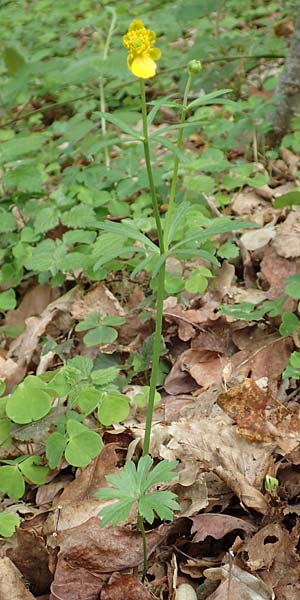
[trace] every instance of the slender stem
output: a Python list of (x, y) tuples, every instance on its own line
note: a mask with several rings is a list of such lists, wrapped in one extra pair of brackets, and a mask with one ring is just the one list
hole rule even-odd
[(155, 395), (159, 369), (159, 365), (161, 346), (162, 320), (163, 314), (164, 289), (165, 275), (165, 262), (163, 262), (158, 274), (158, 283), (156, 303), (156, 322), (154, 336), (152, 355), (152, 366), (150, 380), (150, 384), (147, 413), (145, 430), (143, 448), (143, 455), (149, 454), (150, 439)]
[[(165, 262), (163, 261), (158, 274), (158, 283), (156, 303), (156, 319), (152, 355), (152, 366), (150, 380), (150, 384), (147, 413), (143, 449), (143, 455), (148, 454), (149, 450), (154, 404), (159, 368), (163, 311), (165, 272)], [(160, 256), (164, 255), (164, 242), (158, 204), (153, 176), (151, 163), (149, 139), (148, 134), (146, 97), (144, 80), (140, 79), (142, 107), (143, 127), (143, 142), (145, 159), (148, 178), (157, 230), (160, 253)]]
[(146, 576), (147, 572), (147, 543), (144, 525), (144, 521), (142, 516), (138, 514), (138, 526), (140, 530), (142, 536), (143, 544), (143, 567), (142, 582), (143, 582)]
[(163, 254), (164, 252), (164, 246), (163, 235), (158, 204), (155, 187), (152, 170), (150, 152), (150, 147), (148, 134), (147, 119), (147, 110), (146, 101), (145, 84), (143, 79), (140, 79), (141, 96), (142, 104), (143, 132), (143, 139), (144, 153), (149, 184), (153, 207), (153, 210), (156, 223), (160, 253)]
[[(174, 203), (177, 185), (179, 164), (179, 157), (174, 154), (173, 175), (171, 185), (168, 208), (165, 224), (164, 233), (164, 246), (166, 251), (168, 248), (170, 227), (171, 225), (174, 206)], [(184, 124), (186, 118), (188, 97), (192, 76), (189, 74), (184, 93), (180, 123)], [(178, 130), (177, 144), (177, 148), (180, 149), (182, 145), (184, 129), (182, 128)]]

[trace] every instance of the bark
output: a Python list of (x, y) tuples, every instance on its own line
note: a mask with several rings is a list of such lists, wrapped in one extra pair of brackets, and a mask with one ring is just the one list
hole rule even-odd
[(267, 135), (267, 144), (270, 146), (278, 144), (282, 138), (287, 133), (290, 123), (290, 121), (295, 112), (300, 112), (300, 3), (298, 7), (298, 12), (295, 24), (295, 28), (291, 38), (290, 49), (285, 63), (284, 68), (275, 93), (275, 105), (271, 117), (271, 127), (270, 131)]

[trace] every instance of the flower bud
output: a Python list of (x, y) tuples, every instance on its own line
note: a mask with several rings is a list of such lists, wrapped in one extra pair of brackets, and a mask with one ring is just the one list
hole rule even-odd
[(192, 59), (188, 64), (188, 71), (190, 75), (196, 74), (200, 73), (202, 69), (202, 65), (200, 60)]

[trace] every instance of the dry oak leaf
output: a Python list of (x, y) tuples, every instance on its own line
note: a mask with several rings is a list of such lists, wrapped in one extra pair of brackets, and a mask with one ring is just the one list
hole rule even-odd
[(83, 568), (73, 568), (65, 561), (59, 557), (55, 571), (55, 577), (51, 587), (51, 591), (50, 600), (99, 600), (99, 594), (108, 576), (106, 575), (95, 574)]
[(54, 501), (54, 505), (57, 509), (50, 513), (44, 526), (43, 533), (48, 534), (60, 532), (76, 527), (87, 521), (89, 518), (97, 516), (104, 503), (104, 502), (94, 497), (97, 490), (102, 487), (107, 487), (106, 475), (115, 473), (117, 469), (118, 458), (116, 450), (120, 445), (111, 443), (104, 446), (99, 456), (94, 459), (73, 481), (68, 484), (60, 496)]
[[(49, 557), (49, 553), (46, 547), (44, 538), (36, 533), (35, 529), (25, 529), (21, 527), (17, 529), (16, 534), (12, 541), (13, 547), (8, 549), (6, 554), (13, 562), (22, 574), (25, 580), (29, 583), (32, 590), (37, 596), (47, 592), (52, 580), (52, 576), (48, 567)], [(26, 526), (30, 528), (30, 521), (25, 521)], [(35, 517), (34, 522), (38, 520)]]
[(297, 209), (289, 213), (285, 221), (277, 226), (277, 231), (276, 236), (273, 242), (273, 246), (279, 256), (286, 258), (293, 258), (300, 257), (300, 210)]
[(191, 533), (196, 533), (192, 541), (195, 543), (205, 540), (208, 535), (216, 539), (220, 539), (230, 532), (240, 530), (248, 534), (255, 531), (256, 527), (249, 522), (239, 518), (225, 514), (203, 513), (192, 518), (193, 525), (192, 526)]
[(0, 559), (0, 600), (34, 600), (34, 597), (31, 593), (27, 588), (22, 580), (20, 572), (18, 570), (10, 559), (6, 557)]
[[(299, 539), (299, 527), (296, 527), (290, 532), (278, 523), (273, 523), (268, 525), (259, 531), (247, 542), (242, 546), (242, 556), (245, 556), (245, 564), (252, 572), (259, 571), (260, 577), (264, 580), (266, 584), (272, 587), (276, 593), (276, 599), (280, 597), (277, 594), (277, 589), (280, 589), (282, 594), (286, 586), (298, 585), (300, 578), (300, 561), (298, 553), (297, 546)], [(290, 596), (285, 595), (281, 595), (280, 598), (290, 598)]]
[(259, 578), (235, 565), (230, 566), (227, 564), (221, 567), (205, 569), (204, 575), (208, 580), (208, 582), (222, 579), (222, 582), (215, 592), (213, 592), (206, 600), (275, 600), (275, 596), (271, 588), (270, 588)]
[(77, 289), (77, 296), (72, 306), (71, 313), (72, 317), (77, 320), (84, 320), (89, 315), (96, 312), (99, 312), (101, 316), (122, 316), (125, 314), (124, 310), (116, 298), (102, 282), (93, 286), (86, 294), (83, 289)]
[[(300, 273), (300, 260), (294, 260), (292, 261), (279, 255), (274, 246), (267, 248), (264, 254), (260, 267), (261, 269), (259, 277), (263, 289), (268, 289), (268, 299), (274, 299), (283, 294), (287, 279), (291, 276)], [(299, 239), (298, 241), (298, 247), (299, 245)], [(286, 239), (286, 244), (288, 243)]]
[[(60, 547), (59, 558), (63, 558), (72, 569), (83, 568), (95, 574), (112, 573), (112, 572), (134, 567), (140, 564), (143, 560), (143, 549), (142, 540), (139, 530), (134, 531), (122, 526), (100, 528), (99, 517), (92, 517), (80, 526), (72, 528), (61, 533), (55, 538), (56, 545)], [(170, 526), (166, 525), (154, 530), (146, 533), (148, 550), (149, 556), (163, 540), (167, 531)]]
[(108, 582), (103, 585), (100, 596), (100, 600), (151, 600), (152, 596), (146, 589), (144, 585), (134, 576), (130, 574), (114, 573), (110, 578)]
[(274, 448), (271, 444), (267, 445), (254, 445), (239, 436), (230, 422), (226, 422), (223, 415), (217, 415), (213, 418), (202, 418), (197, 421), (193, 419), (174, 423), (167, 428), (169, 433), (172, 438), (167, 447), (172, 450), (175, 456), (185, 461), (188, 455), (202, 464), (203, 470), (212, 471), (239, 497), (242, 504), (263, 514), (268, 513), (269, 509), (268, 503), (264, 496), (259, 490), (269, 469), (272, 453)]
[(253, 442), (275, 442), (282, 452), (286, 453), (290, 452), (296, 448), (300, 442), (300, 414), (293, 412), (279, 402), (268, 392), (263, 391), (252, 379), (246, 379), (242, 383), (219, 395), (218, 402), (219, 406), (237, 423), (237, 431), (245, 438)]

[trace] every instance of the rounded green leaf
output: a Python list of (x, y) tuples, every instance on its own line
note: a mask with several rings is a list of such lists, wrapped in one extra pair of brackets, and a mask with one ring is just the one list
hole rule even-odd
[(25, 485), (24, 480), (21, 474), (17, 465), (6, 465), (0, 467), (0, 491), (5, 494), (6, 494), (11, 498), (15, 500), (20, 499), (24, 495), (25, 489)]
[(98, 408), (98, 418), (100, 422), (104, 425), (108, 426), (114, 423), (117, 423), (122, 421), (128, 417), (130, 411), (129, 402), (129, 398), (125, 395), (117, 393), (103, 392), (100, 397), (101, 403)]
[(78, 394), (77, 399), (77, 403), (81, 411), (86, 414), (90, 414), (97, 406), (100, 400), (100, 396), (99, 392), (93, 387), (89, 387), (84, 389)]
[(77, 421), (70, 419), (67, 423), (67, 432), (69, 436), (69, 440), (66, 447), (65, 453), (65, 457), (69, 464), (78, 467), (84, 467), (88, 465), (94, 457), (95, 458), (99, 453), (102, 446), (102, 442), (101, 438), (97, 433), (92, 431)]
[(39, 464), (41, 463), (41, 459), (38, 455), (30, 456), (23, 461), (19, 463), (19, 468), (22, 473), (28, 481), (35, 484), (40, 485), (44, 484), (46, 481), (48, 473), (48, 468)]
[(57, 432), (53, 432), (48, 438), (46, 442), (46, 457), (48, 461), (49, 467), (51, 469), (55, 469), (59, 464), (63, 455), (67, 441), (65, 437), (61, 433)]
[(21, 424), (26, 424), (40, 419), (46, 415), (51, 410), (51, 400), (45, 383), (40, 378), (33, 376), (28, 376), (17, 388), (15, 392), (10, 396), (8, 398), (6, 408), (6, 414), (13, 422)]
[(90, 347), (96, 345), (108, 344), (112, 343), (117, 339), (118, 335), (117, 331), (111, 327), (107, 326), (101, 326), (90, 331), (84, 336), (83, 340), (86, 346)]
[(15, 308), (17, 302), (16, 301), (16, 295), (14, 289), (10, 289), (0, 293), (0, 310), (6, 311), (7, 310), (11, 310)]
[(12, 536), (15, 532), (15, 528), (20, 525), (20, 520), (16, 515), (8, 513), (9, 512), (1, 512), (0, 515), (0, 536), (7, 538)]

